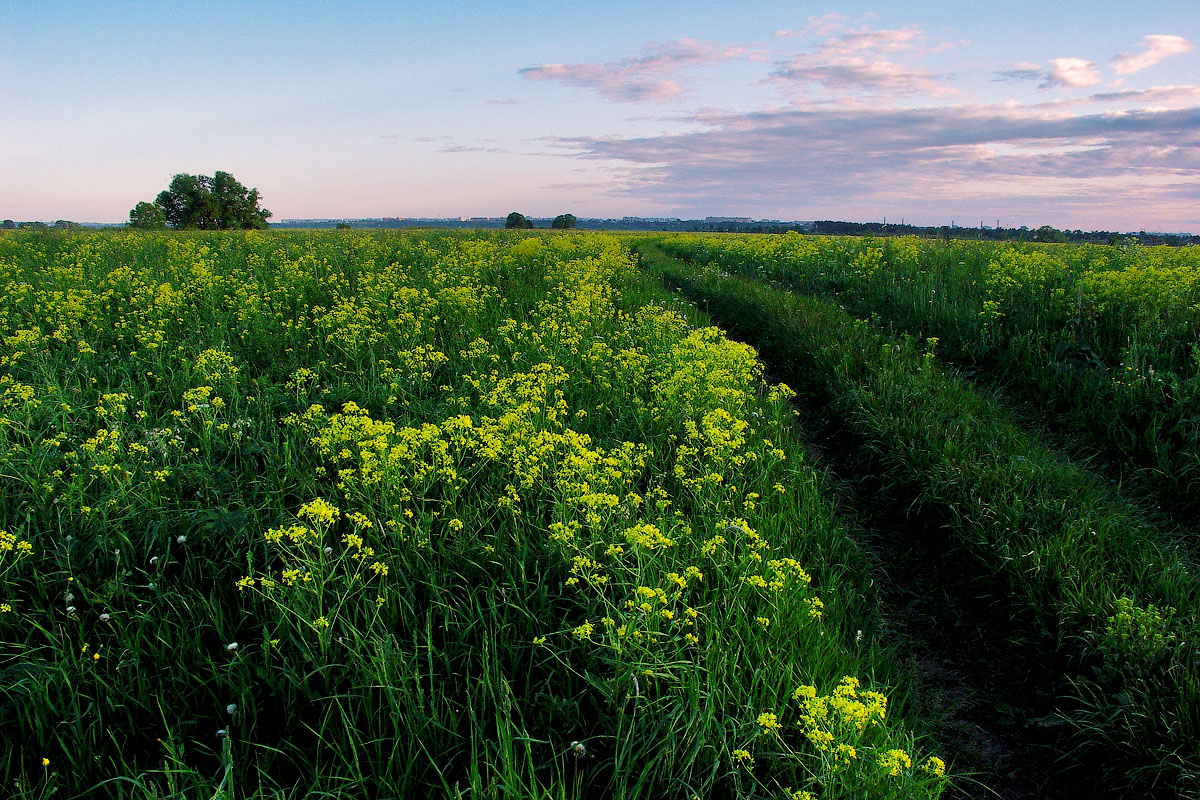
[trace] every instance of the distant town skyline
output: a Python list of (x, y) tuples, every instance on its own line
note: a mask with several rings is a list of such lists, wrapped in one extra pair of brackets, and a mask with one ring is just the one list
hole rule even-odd
[(175, 173), (226, 170), (260, 191), (273, 220), (313, 218), (497, 217), (516, 209), (530, 217), (740, 217), (786, 220), (899, 221), (932, 226), (963, 222), (1089, 230), (1200, 231), (1200, 31), (1194, 2), (983, 5), (909, 2), (878, 9), (867, 3), (488, 3), (210, 3), (52, 2), (8, 8), (0, 39), (0, 219), (121, 222), (138, 200), (153, 200)]

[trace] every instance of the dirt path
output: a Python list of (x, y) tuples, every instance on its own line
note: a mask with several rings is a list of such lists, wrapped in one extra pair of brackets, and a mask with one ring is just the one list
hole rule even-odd
[[(1075, 785), (1056, 785), (1052, 767), (1057, 728), (1053, 723), (1053, 698), (1036, 688), (1037, 677), (1024, 674), (1005, 634), (1013, 621), (998, 614), (991, 587), (964, 582), (963, 555), (956, 553), (938, 521), (897, 507), (877, 480), (863, 471), (857, 439), (828, 417), (819, 397), (799, 395), (796, 432), (813, 460), (829, 481), (828, 491), (835, 500), (841, 517), (873, 558), (884, 641), (894, 651), (922, 700), (921, 715), (934, 721), (933, 732), (940, 751), (949, 754), (954, 772), (968, 777), (945, 796), (956, 798), (1068, 798), (1078, 796)], [(793, 383), (787, 375), (771, 375), (772, 379)]]

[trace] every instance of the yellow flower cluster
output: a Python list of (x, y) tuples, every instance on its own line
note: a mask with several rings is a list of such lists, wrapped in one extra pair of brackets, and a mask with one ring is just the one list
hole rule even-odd
[[(5, 281), (0, 401), (6, 419), (42, 414), (37, 448), (60, 512), (100, 539), (146, 510), (217, 507), (236, 467), (254, 475), (258, 459), (281, 458), (289, 468), (258, 544), (244, 547), (234, 595), (263, 625), (264, 658), (352, 664), (374, 686), (388, 676), (368, 673), (403, 628), (425, 625), (435, 649), (439, 612), (452, 608), (460, 579), (502, 582), (487, 603), (512, 602), (514, 574), (536, 585), (563, 614), (537, 621), (511, 652), (548, 675), (561, 668), (598, 693), (626, 685), (634, 703), (682, 704), (697, 685), (747, 668), (784, 686), (811, 679), (804, 642), (837, 640), (823, 633), (823, 604), (808, 570), (787, 553), (797, 540), (778, 521), (797, 501), (796, 469), (785, 451), (791, 389), (767, 386), (755, 351), (661, 303), (640, 303), (635, 261), (615, 237), (369, 236), (334, 239), (271, 232), (219, 236), (163, 235), (145, 266), (110, 257), (125, 239), (81, 236), (33, 278), (7, 268), (0, 240), (0, 278)], [(799, 690), (800, 712), (783, 697), (754, 697), (751, 717), (719, 721), (741, 739), (703, 745), (731, 762), (738, 780), (777, 786), (774, 769), (820, 784), (838, 770), (883, 766), (875, 756), (907, 741), (883, 725), (886, 699), (848, 678), (827, 697)], [(78, 390), (30, 386), (52, 351), (88, 377)], [(0, 556), (30, 554), (30, 544), (0, 531)], [(122, 384), (102, 379), (112, 363), (134, 377)], [(439, 570), (454, 576), (453, 589), (432, 583)], [(154, 576), (164, 592), (173, 571)]]
[(887, 698), (882, 694), (872, 691), (859, 692), (860, 680), (846, 675), (828, 696), (819, 695), (813, 685), (804, 685), (794, 690), (793, 699), (800, 701), (800, 724), (804, 735), (818, 750), (829, 751), (837, 742), (849, 737), (857, 737), (869, 726), (878, 725), (886, 718)]

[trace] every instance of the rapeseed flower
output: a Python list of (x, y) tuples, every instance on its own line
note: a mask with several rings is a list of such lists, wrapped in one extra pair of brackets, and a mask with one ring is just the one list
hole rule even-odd
[(899, 749), (890, 749), (878, 756), (878, 763), (887, 773), (890, 777), (898, 777), (904, 771), (912, 767), (912, 763), (911, 758), (906, 751)]

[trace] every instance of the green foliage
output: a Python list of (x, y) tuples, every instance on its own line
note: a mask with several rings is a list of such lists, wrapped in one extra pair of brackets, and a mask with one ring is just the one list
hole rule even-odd
[[(161, 213), (161, 220), (175, 229), (223, 230), (230, 229), (266, 229), (271, 212), (260, 207), (260, 197), (257, 189), (247, 189), (228, 172), (217, 171), (213, 176), (178, 174), (174, 175), (167, 189), (159, 194), (152, 205)], [(147, 209), (148, 203), (139, 202), (130, 213), (130, 226), (151, 229), (158, 227), (159, 217)]]
[(1170, 655), (1168, 650), (1177, 644), (1169, 619), (1175, 609), (1163, 610), (1151, 604), (1143, 608), (1126, 596), (1116, 600), (1114, 612), (1108, 619), (1098, 645), (1101, 652), (1110, 660), (1133, 661), (1136, 669), (1143, 669), (1152, 665), (1165, 655)]
[[(1025, 657), (1029, 675), (1039, 675), (1062, 700), (1063, 760), (1096, 790), (1132, 796), (1169, 785), (1187, 796), (1200, 790), (1200, 664), (1195, 642), (1200, 641), (1200, 595), (1189, 554), (1163, 541), (1155, 527), (1095, 476), (1070, 464), (1013, 425), (992, 398), (940, 367), (932, 352), (942, 343), (905, 336), (892, 338), (829, 300), (801, 296), (723, 271), (733, 259), (717, 259), (708, 268), (686, 265), (642, 243), (643, 262), (694, 301), (701, 302), (735, 334), (758, 346), (773, 370), (805, 380), (809, 389), (825, 395), (847, 430), (856, 432), (864, 462), (882, 478), (896, 505), (919, 508), (952, 531), (956, 547), (973, 557), (963, 565), (964, 579), (997, 586), (994, 596), (1021, 628), (1011, 644)], [(748, 260), (736, 263), (740, 272), (759, 267), (770, 273), (771, 264)], [(875, 259), (854, 257), (858, 272), (876, 270)], [(703, 250), (677, 236), (669, 241), (678, 249)], [(707, 237), (707, 248), (723, 244)]]
[(577, 219), (570, 213), (557, 216), (553, 219), (551, 227), (554, 229), (571, 229), (575, 228)]
[(143, 201), (137, 204), (129, 213), (128, 227), (146, 230), (165, 230), (167, 226), (166, 218), (162, 208), (154, 204)]
[(1043, 225), (1034, 232), (1034, 241), (1044, 243), (1065, 243), (1069, 241), (1069, 237), (1063, 232), (1048, 225)]
[(505, 226), (506, 229), (532, 229), (534, 224), (521, 213), (513, 211), (506, 217)]
[(1082, 450), (1112, 464), (1122, 478), (1133, 477), (1164, 506), (1178, 509), (1180, 517), (1200, 518), (1200, 332), (1200, 260), (1197, 248), (1033, 245), (927, 241), (910, 237), (885, 239), (788, 236), (667, 237), (662, 240), (665, 250), (696, 263), (780, 283), (792, 291), (834, 299), (852, 314), (880, 322), (899, 335), (939, 338), (939, 357), (997, 383), (1052, 417), (1055, 427), (1069, 432)]
[(337, 232), (19, 233), (0, 237), (0, 513), (0, 783), (8, 797), (598, 797), (935, 797), (946, 787), (945, 764), (918, 739), (909, 696), (881, 647), (870, 579), (793, 438), (787, 387), (766, 385), (756, 356), (650, 285), (613, 237)]

